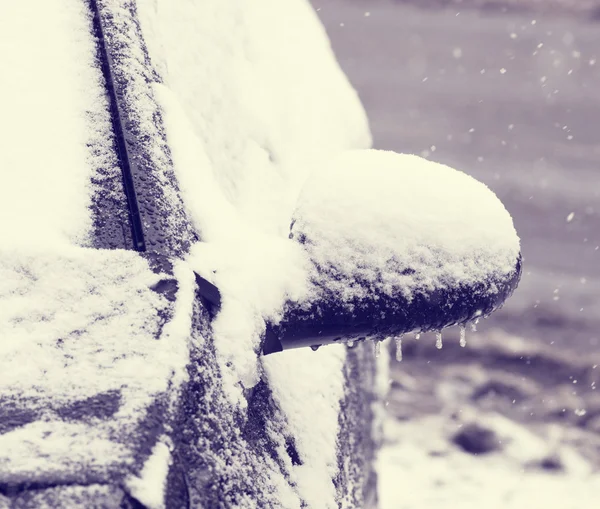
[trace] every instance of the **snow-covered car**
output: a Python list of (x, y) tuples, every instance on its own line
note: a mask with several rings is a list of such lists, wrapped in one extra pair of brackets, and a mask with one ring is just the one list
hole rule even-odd
[(4, 2), (0, 7), (0, 108), (3, 116), (0, 161), (0, 507), (293, 508), (376, 507), (375, 459), (385, 359), (380, 374), (371, 340), (466, 323), (493, 311), (512, 293), (520, 275), (519, 243), (508, 212), (486, 187), (460, 172), (416, 157), (370, 150), (371, 140), (363, 107), (336, 63), (321, 25), (306, 0), (235, 1), (231, 0), (47, 0), (43, 2)]

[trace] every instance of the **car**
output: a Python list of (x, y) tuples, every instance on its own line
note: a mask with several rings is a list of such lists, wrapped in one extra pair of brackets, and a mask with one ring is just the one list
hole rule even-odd
[[(509, 215), (490, 190), (460, 172), (418, 158), (372, 150), (366, 116), (356, 95), (335, 61), (324, 32), (309, 4), (302, 0), (243, 3), (234, 1), (100, 0), (73, 2), (50, 0), (42, 4), (14, 3), (0, 7), (3, 130), (0, 207), (0, 507), (291, 508), (377, 507), (375, 460), (387, 357), (376, 357), (378, 341), (413, 331), (434, 330), (475, 320), (500, 306), (517, 285), (521, 270), (519, 244)], [(441, 200), (440, 211), (413, 211), (411, 199)], [(454, 206), (438, 192), (450, 185), (469, 202)], [(456, 229), (452, 242), (443, 227)]]

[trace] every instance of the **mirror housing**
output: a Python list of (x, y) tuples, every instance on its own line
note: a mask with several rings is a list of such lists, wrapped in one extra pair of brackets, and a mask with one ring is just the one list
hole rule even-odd
[(438, 331), (450, 326), (468, 323), (480, 317), (485, 317), (501, 307), (512, 294), (520, 280), (522, 263), (520, 255), (514, 272), (504, 280), (490, 280), (471, 286), (466, 285), (448, 289), (440, 289), (428, 294), (419, 294), (410, 301), (402, 297), (393, 298), (377, 296), (355, 303), (354, 312), (349, 313), (347, 307), (332, 299), (312, 304), (308, 309), (288, 302), (282, 319), (278, 324), (267, 323), (263, 351), (265, 355), (295, 348), (310, 347), (314, 349), (322, 345), (359, 342), (368, 338), (380, 340), (410, 332)]
[(311, 286), (306, 300), (285, 303), (280, 321), (267, 324), (263, 352), (268, 354), (287, 349), (344, 342), (353, 343), (367, 338), (381, 340), (410, 332), (440, 331), (447, 326), (466, 323), (497, 310), (514, 291), (520, 279), (522, 262), (518, 238), (510, 215), (492, 191), (468, 175), (444, 165), (415, 156), (376, 150), (346, 151), (316, 167), (301, 191), (292, 222), (290, 237), (307, 255), (309, 262), (308, 277)]

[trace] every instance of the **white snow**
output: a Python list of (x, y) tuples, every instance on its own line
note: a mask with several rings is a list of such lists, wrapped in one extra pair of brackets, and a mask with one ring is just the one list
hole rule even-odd
[[(139, 0), (138, 9), (144, 35), (152, 61), (186, 117), (186, 140), (195, 142), (178, 151), (177, 175), (192, 171), (202, 174), (204, 185), (184, 190), (188, 198), (187, 204), (206, 242), (230, 233), (222, 225), (222, 205), (208, 214), (193, 213), (203, 200), (218, 204), (224, 198), (232, 204), (245, 222), (269, 233), (288, 235), (289, 213), (298, 189), (308, 170), (306, 163), (344, 149), (366, 147), (371, 144), (364, 111), (353, 89), (349, 86), (332, 53), (325, 32), (306, 0), (221, 1), (175, 2), (164, 0)], [(194, 167), (180, 167), (183, 159)]]
[[(461, 356), (443, 360), (424, 352), (408, 359), (401, 365), (392, 365), (393, 390), (386, 396), (389, 412), (385, 424), (385, 441), (378, 457), (378, 472), (381, 509), (414, 508), (455, 508), (530, 509), (534, 508), (573, 509), (593, 506), (600, 486), (600, 473), (597, 467), (597, 433), (578, 416), (577, 409), (586, 408), (593, 413), (599, 405), (592, 385), (593, 375), (582, 384), (583, 373), (593, 367), (589, 354), (559, 353), (530, 338), (509, 335), (498, 329), (485, 334), (472, 335), (469, 359)], [(459, 432), (468, 437), (471, 444), (487, 442), (488, 453), (469, 454), (453, 440)], [(563, 374), (570, 372), (581, 377), (577, 386)], [(536, 369), (527, 362), (519, 365), (519, 360), (538, 358)], [(485, 440), (478, 440), (473, 428), (488, 435)], [(480, 397), (485, 387), (494, 389)]]
[(263, 363), (269, 383), (291, 430), (296, 438), (296, 446), (303, 464), (291, 468), (291, 481), (297, 484), (298, 491), (311, 508), (336, 509), (335, 488), (331, 481), (337, 471), (337, 457), (335, 444), (337, 444), (339, 404), (344, 395), (344, 380), (342, 374), (347, 349), (342, 348), (325, 348), (314, 352), (309, 349), (289, 351), (263, 358)]
[(295, 238), (306, 238), (306, 248), (314, 265), (321, 268), (312, 275), (315, 284), (339, 296), (344, 301), (365, 297), (373, 293), (390, 296), (401, 295), (410, 300), (415, 293), (496, 279), (502, 279), (513, 273), (519, 253), (519, 241), (510, 216), (502, 204), (486, 186), (467, 175), (444, 165), (415, 156), (375, 150), (362, 150), (346, 152), (316, 167), (301, 193), (292, 232)]
[[(31, 482), (44, 474), (58, 481), (112, 468), (119, 463), (134, 467), (130, 447), (136, 447), (134, 439), (120, 443), (123, 434), (134, 427), (157, 396), (177, 387), (184, 378), (194, 278), (190, 268), (176, 266), (180, 287), (171, 322), (163, 326), (159, 314), (170, 311), (167, 301), (149, 288), (160, 279), (136, 252), (87, 250), (92, 219), (89, 207), (94, 190), (91, 180), (99, 169), (110, 170), (116, 165), (104, 87), (101, 78), (87, 3), (64, 0), (50, 0), (42, 3), (4, 2), (0, 5), (0, 59), (3, 63), (0, 100), (3, 121), (0, 126), (0, 170), (2, 181), (0, 188), (0, 392), (18, 413), (29, 412), (34, 420), (0, 435), (0, 475)], [(107, 393), (115, 393), (115, 413), (108, 422), (91, 415), (71, 422), (64, 412), (73, 404)]]
[[(241, 388), (252, 386), (258, 381), (257, 350), (265, 318), (277, 315), (285, 298), (301, 299), (306, 291), (305, 253), (287, 239), (295, 200), (312, 161), (349, 148), (369, 146), (370, 138), (364, 111), (333, 57), (325, 33), (307, 2), (302, 0), (254, 2), (211, 1), (198, 3), (149, 2), (144, 0), (137, 6), (153, 64), (161, 71), (164, 84), (155, 86), (155, 95), (161, 103), (176, 172), (186, 205), (204, 242), (194, 246), (189, 261), (195, 270), (218, 286), (223, 296), (223, 310), (214, 325), (220, 367), (232, 399), (243, 404)], [(181, 45), (182, 38), (195, 44)]]
[[(85, 3), (66, 0), (49, 0), (40, 3), (22, 2), (2, 2), (0, 6), (0, 59), (2, 63), (0, 105), (2, 120), (0, 124), (0, 170), (3, 176), (0, 191), (0, 237), (4, 246), (28, 243), (49, 249), (54, 245), (76, 240), (83, 241), (90, 226), (89, 214), (83, 212), (89, 203), (91, 168), (102, 163), (112, 165), (104, 90), (100, 80), (101, 74), (95, 63), (95, 47), (90, 34), (91, 24)], [(88, 143), (97, 149), (93, 153), (87, 148)]]
[[(458, 171), (416, 157), (373, 151), (357, 151), (371, 145), (364, 112), (333, 58), (323, 31), (306, 1), (211, 1), (182, 3), (142, 0), (137, 5), (152, 62), (164, 81), (153, 90), (162, 108), (172, 157), (186, 207), (203, 240), (193, 247), (187, 261), (193, 269), (220, 288), (223, 309), (212, 324), (224, 390), (234, 404), (245, 406), (243, 392), (265, 376), (284, 415), (304, 464), (289, 470), (301, 498), (312, 507), (335, 507), (335, 491), (330, 480), (335, 468), (335, 442), (339, 402), (343, 394), (344, 349), (283, 353), (259, 360), (258, 350), (266, 319), (277, 321), (284, 301), (306, 302), (316, 297), (312, 263), (334, 264), (347, 278), (338, 289), (332, 279), (325, 283), (348, 299), (355, 292), (367, 292), (353, 281), (358, 272), (386, 294), (399, 292), (408, 297), (415, 292), (512, 273), (520, 247), (509, 215), (489, 189)], [(319, 244), (306, 249), (287, 238), (293, 215), (296, 220), (294, 231), (300, 230)], [(408, 266), (418, 274), (409, 278), (398, 273)], [(382, 271), (388, 273), (381, 284), (375, 282)]]
[[(266, 319), (276, 320), (281, 312), (283, 303), (288, 299), (300, 300), (305, 298), (307, 290), (307, 262), (305, 254), (287, 239), (267, 236), (258, 232), (250, 236), (247, 231), (241, 238), (228, 242), (197, 244), (192, 251), (190, 261), (193, 267), (201, 273), (210, 274), (211, 278), (220, 290), (223, 298), (221, 312), (213, 322), (217, 350), (223, 361), (222, 376), (234, 384), (240, 379), (243, 387), (252, 387), (258, 381), (259, 371), (257, 366), (260, 340), (260, 335), (264, 333)], [(242, 402), (240, 387), (233, 389)], [(234, 388), (230, 383), (225, 386)]]
[[(126, 481), (126, 485), (132, 495), (148, 509), (164, 509), (166, 500), (165, 498), (166, 482), (171, 460), (171, 455), (169, 447), (162, 441), (158, 441), (155, 445), (150, 456), (145, 462), (142, 470), (138, 476), (129, 477)], [(166, 437), (162, 440), (168, 440)]]
[(494, 418), (499, 428), (508, 432), (514, 441), (508, 451), (476, 456), (466, 453), (451, 445), (447, 438), (448, 425), (444, 417), (433, 416), (406, 422), (388, 420), (386, 427), (387, 445), (380, 451), (378, 459), (379, 491), (381, 509), (433, 508), (438, 509), (478, 509), (482, 507), (493, 509), (578, 509), (590, 506), (591, 501), (595, 500), (600, 486), (600, 477), (585, 460), (572, 450), (561, 450), (561, 456), (568, 458), (565, 472), (554, 473), (533, 469), (526, 464), (528, 459), (540, 458), (552, 451), (548, 444), (515, 423), (510, 423), (498, 416)]
[[(131, 463), (128, 447), (112, 440), (114, 433), (135, 424), (150, 401), (181, 383), (187, 358), (186, 342), (193, 296), (193, 267), (218, 284), (223, 294), (223, 310), (214, 326), (225, 392), (242, 405), (240, 387), (254, 386), (260, 374), (256, 352), (265, 317), (275, 318), (286, 298), (300, 299), (306, 288), (306, 256), (287, 236), (295, 199), (312, 161), (346, 149), (370, 145), (370, 137), (363, 109), (330, 52), (326, 36), (307, 2), (137, 2), (152, 61), (166, 82), (152, 89), (163, 107), (176, 170), (190, 214), (204, 242), (194, 247), (189, 260), (174, 267), (180, 287), (172, 321), (162, 325), (159, 314), (168, 311), (169, 303), (149, 288), (160, 279), (135, 252), (85, 250), (90, 227), (90, 180), (99, 166), (114, 165), (106, 100), (97, 64), (87, 4), (52, 0), (40, 6), (9, 4), (0, 6), (1, 56), (6, 68), (1, 104), (4, 117), (0, 157), (3, 185), (0, 191), (0, 270), (2, 274), (0, 326), (0, 390), (33, 412), (45, 412), (44, 417), (2, 435), (1, 460), (3, 472), (29, 479), (34, 475), (75, 475), (77, 469), (105, 470), (116, 462)], [(339, 401), (343, 396), (343, 348), (320, 354), (321, 380), (308, 375), (316, 359), (307, 355), (273, 357), (266, 369), (304, 462), (293, 474), (301, 496), (315, 507), (333, 507)], [(107, 425), (92, 417), (90, 422), (64, 424), (59, 408), (110, 391), (120, 394), (118, 409)], [(136, 496), (151, 507), (159, 507), (167, 462), (161, 449), (155, 450), (138, 479), (129, 483)], [(321, 402), (319, 420), (307, 421), (306, 397)], [(110, 5), (121, 16), (128, 16), (118, 1)], [(298, 507), (298, 500), (286, 497), (289, 507)], [(127, 65), (139, 65), (137, 53)]]
[[(191, 304), (193, 296), (193, 274), (188, 269), (185, 275), (179, 267), (180, 287), (172, 321), (161, 330), (159, 313), (168, 311), (168, 302), (149, 288), (161, 278), (149, 270), (146, 262), (137, 253), (124, 251), (105, 252), (74, 247), (62, 249), (60, 254), (1, 248), (0, 253), (0, 272), (3, 284), (0, 290), (1, 313), (0, 318), (0, 393), (14, 399), (17, 405), (35, 413), (43, 412), (46, 418), (1, 435), (0, 462), (3, 472), (55, 471), (60, 464), (64, 472), (70, 471), (69, 464), (91, 464), (132, 460), (124, 454), (96, 453), (93, 447), (81, 447), (77, 457), (70, 453), (73, 443), (98, 440), (109, 442), (111, 436), (143, 417), (144, 409), (158, 396), (184, 380)], [(77, 435), (65, 425), (60, 417), (61, 407), (113, 390), (121, 395), (112, 421), (77, 425)], [(35, 453), (48, 448), (42, 443), (52, 435), (51, 454)]]
[[(188, 212), (203, 240), (192, 248), (187, 262), (200, 274), (218, 286), (222, 296), (222, 310), (212, 325), (224, 390), (233, 403), (245, 407), (243, 390), (257, 384), (263, 370), (289, 428), (286, 433), (294, 437), (304, 465), (289, 468), (300, 498), (315, 508), (336, 507), (334, 487), (331, 480), (335, 472), (339, 403), (344, 394), (343, 372), (345, 349), (286, 353), (259, 360), (258, 350), (266, 319), (277, 320), (286, 299), (306, 300), (308, 270), (306, 252), (288, 238), (291, 216), (301, 187), (314, 162), (351, 148), (369, 147), (370, 136), (363, 108), (337, 65), (324, 32), (306, 0), (249, 2), (211, 1), (181, 3), (143, 0), (137, 4), (150, 56), (165, 83), (154, 86), (154, 93), (161, 105), (176, 172)], [(297, 507), (298, 500), (285, 497), (286, 507)]]
[(46, 418), (0, 435), (0, 476), (5, 479), (26, 483), (34, 482), (39, 474), (47, 479), (64, 480), (77, 479), (83, 473), (107, 471), (116, 464), (126, 464), (130, 461), (129, 452), (126, 447), (111, 439), (106, 430), (92, 428), (86, 424), (67, 422)]
[[(143, 359), (161, 343), (148, 340), (159, 332), (157, 311), (166, 309), (166, 302), (148, 288), (160, 279), (148, 270), (146, 263), (135, 253), (122, 251), (104, 252), (74, 248), (68, 255), (15, 252), (8, 253), (2, 248), (0, 262), (4, 282), (9, 281), (10, 287), (2, 286), (2, 319), (0, 323), (1, 349), (0, 361), (3, 365), (2, 391), (19, 390), (22, 396), (37, 394), (41, 385), (84, 398), (103, 390), (118, 389), (126, 378), (131, 377), (132, 362), (143, 367)], [(91, 376), (94, 371), (115, 374), (111, 385), (102, 386), (102, 377)], [(119, 358), (127, 351), (131, 354), (131, 359)], [(142, 385), (151, 382), (141, 379)]]
[[(344, 297), (365, 289), (351, 286), (357, 271), (385, 293), (403, 293), (510, 272), (518, 254), (518, 242), (508, 215), (488, 189), (454, 170), (414, 157), (364, 150), (371, 142), (364, 109), (336, 63), (323, 29), (306, 0), (205, 0), (201, 2), (137, 1), (142, 29), (153, 64), (164, 81), (151, 89), (161, 106), (174, 165), (186, 207), (202, 239), (174, 269), (180, 287), (173, 307), (150, 287), (160, 279), (137, 253), (85, 249), (90, 228), (90, 180), (99, 164), (114, 164), (106, 109), (85, 2), (50, 0), (39, 5), (11, 2), (0, 5), (0, 59), (4, 63), (0, 108), (3, 113), (0, 202), (0, 393), (8, 395), (40, 419), (1, 435), (0, 471), (32, 480), (33, 474), (72, 475), (81, 467), (103, 472), (115, 461), (133, 467), (130, 451), (112, 438), (121, 431), (131, 429), (151, 402), (169, 390), (171, 399), (184, 379), (194, 286), (193, 269), (216, 284), (222, 293), (222, 309), (213, 326), (223, 390), (234, 405), (245, 406), (243, 391), (265, 377), (285, 418), (287, 435), (294, 437), (303, 465), (290, 467), (298, 498), (284, 497), (286, 507), (335, 508), (336, 443), (340, 400), (344, 395), (345, 348), (286, 353), (260, 359), (258, 349), (266, 318), (276, 321), (285, 300), (305, 301), (312, 298), (310, 262), (333, 264), (347, 276)], [(162, 507), (170, 453), (160, 441), (138, 477), (128, 482), (135, 496), (152, 509)], [(64, 424), (59, 407), (108, 391), (120, 393), (119, 409), (107, 424), (91, 416), (89, 422)], [(153, 126), (153, 103), (137, 85), (146, 85), (141, 53), (133, 51), (128, 64), (136, 79), (136, 119)], [(418, 276), (406, 279), (395, 270), (380, 284), (373, 276), (405, 255)], [(307, 249), (287, 238), (295, 208), (296, 226), (321, 245)], [(151, 154), (160, 170), (167, 162), (157, 144)], [(122, 0), (113, 0), (111, 7), (126, 19)], [(273, 483), (283, 492), (290, 486), (274, 473)], [(456, 190), (451, 200), (441, 195), (449, 186)], [(163, 325), (160, 314), (174, 312), (170, 322)]]

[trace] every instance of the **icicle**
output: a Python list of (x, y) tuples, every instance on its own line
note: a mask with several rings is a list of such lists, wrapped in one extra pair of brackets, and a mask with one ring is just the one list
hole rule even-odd
[(375, 352), (375, 356), (377, 359), (380, 355), (381, 351), (381, 343), (379, 340), (375, 340), (375, 346), (374, 350)]
[(479, 318), (477, 318), (472, 322), (471, 322), (470, 326), (472, 331), (475, 332), (477, 331), (477, 325), (479, 321)]
[(403, 335), (399, 335), (401, 336), (396, 337), (395, 341), (396, 343), (396, 359), (398, 362), (402, 361), (402, 339)]
[(464, 348), (465, 346), (466, 348), (466, 328), (464, 324), (460, 324), (459, 328), (460, 330), (460, 346)]
[(421, 336), (421, 333), (416, 333), (415, 336), (415, 340), (419, 340)]
[(441, 331), (437, 331), (439, 332), (436, 332), (436, 348), (438, 349), (442, 349), (443, 345), (442, 339), (442, 335)]

